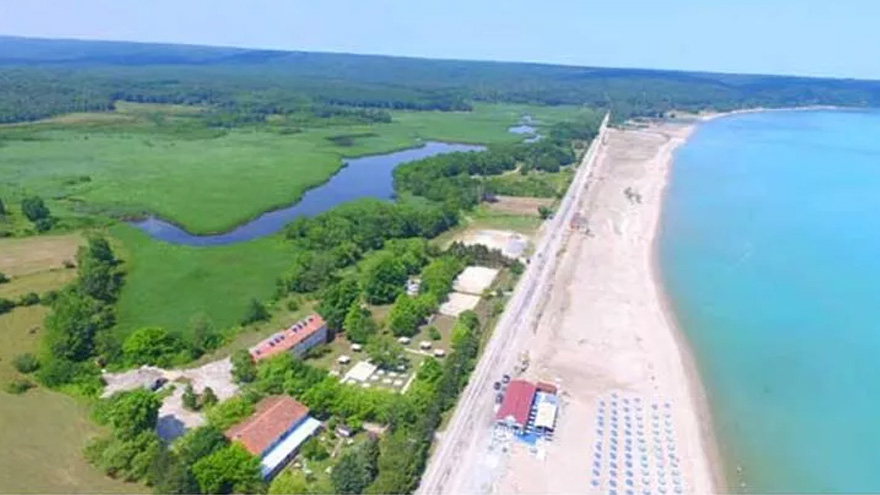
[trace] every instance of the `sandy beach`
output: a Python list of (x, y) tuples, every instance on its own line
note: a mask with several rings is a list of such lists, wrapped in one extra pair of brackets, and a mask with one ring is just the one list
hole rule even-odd
[[(573, 230), (558, 261), (556, 273), (533, 331), (507, 349), (506, 371), (524, 350), (531, 363), (523, 378), (556, 382), (562, 391), (562, 405), (554, 440), (531, 447), (517, 441), (499, 440), (488, 426), (459, 456), (453, 479), (443, 490), (448, 493), (616, 493), (707, 493), (723, 491), (723, 478), (703, 390), (688, 347), (666, 303), (656, 261), (655, 241), (674, 152), (694, 130), (694, 123), (665, 123), (637, 129), (609, 129), (578, 207), (580, 217), (586, 219), (589, 229)], [(610, 418), (619, 411), (622, 419), (626, 408), (626, 427), (621, 419), (619, 435)], [(620, 457), (609, 460), (609, 448), (620, 446)], [(609, 441), (609, 430), (620, 436)]]

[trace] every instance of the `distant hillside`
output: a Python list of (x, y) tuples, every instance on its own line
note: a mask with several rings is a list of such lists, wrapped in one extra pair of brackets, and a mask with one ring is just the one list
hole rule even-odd
[(304, 111), (325, 112), (327, 107), (406, 108), (425, 110), (467, 110), (469, 101), (499, 101), (547, 104), (581, 104), (612, 109), (617, 120), (634, 116), (653, 116), (671, 109), (695, 110), (704, 109), (726, 110), (754, 106), (774, 107), (807, 105), (876, 106), (880, 103), (880, 82), (850, 80), (581, 67), (540, 64), (436, 60), (381, 56), (262, 50), (179, 45), (37, 39), (0, 36), (0, 122), (31, 120), (65, 112), (108, 110), (116, 100), (203, 104), (238, 114), (266, 114)]

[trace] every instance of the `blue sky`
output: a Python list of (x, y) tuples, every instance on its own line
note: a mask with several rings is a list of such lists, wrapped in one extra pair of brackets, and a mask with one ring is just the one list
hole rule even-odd
[(880, 66), (873, 51), (880, 46), (880, 2), (871, 0), (498, 0), (0, 0), (0, 34), (28, 36), (171, 42), (301, 50), (354, 52), (446, 58), (528, 61), (582, 65), (854, 77), (880, 79)]

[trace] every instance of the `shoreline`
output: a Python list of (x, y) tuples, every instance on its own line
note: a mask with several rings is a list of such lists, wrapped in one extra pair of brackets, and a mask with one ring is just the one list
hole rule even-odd
[[(664, 229), (663, 218), (676, 156), (679, 149), (689, 141), (702, 123), (719, 118), (735, 115), (734, 113), (716, 114), (689, 125), (689, 129), (681, 141), (671, 148), (663, 161), (663, 181), (656, 216), (656, 224), (652, 233), (650, 263), (651, 277), (660, 307), (671, 335), (676, 342), (687, 379), (687, 385), (695, 408), (704, 450), (709, 460), (713, 493), (726, 493), (730, 492), (720, 445), (716, 431), (707, 389), (699, 369), (693, 347), (682, 327), (676, 313), (664, 279), (660, 251), (660, 245)], [(756, 113), (764, 110), (752, 110), (744, 113)]]

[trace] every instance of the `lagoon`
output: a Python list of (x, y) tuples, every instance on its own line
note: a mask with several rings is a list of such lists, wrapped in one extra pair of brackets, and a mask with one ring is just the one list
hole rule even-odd
[(375, 198), (389, 200), (393, 198), (393, 171), (398, 165), (440, 154), (455, 152), (477, 151), (484, 150), (484, 146), (428, 141), (423, 146), (380, 155), (368, 156), (344, 160), (344, 167), (323, 184), (306, 192), (299, 201), (289, 206), (267, 212), (228, 232), (212, 235), (195, 235), (174, 224), (156, 217), (151, 217), (130, 223), (155, 239), (174, 244), (197, 246), (215, 246), (244, 242), (274, 234), (279, 231), (288, 223), (301, 216), (312, 216), (328, 210), (342, 203), (363, 198)]
[(880, 436), (880, 322), (876, 309), (880, 300), (880, 111), (782, 111), (731, 116), (704, 123), (677, 153), (664, 208), (659, 249), (661, 271), (675, 314), (693, 349), (706, 388), (730, 488), (740, 492), (880, 492), (880, 470), (876, 469)]

